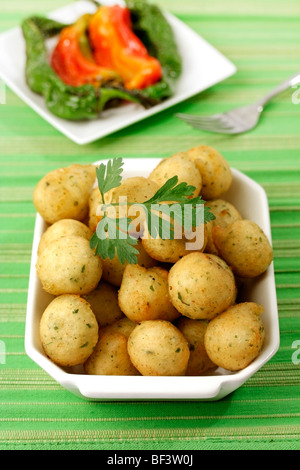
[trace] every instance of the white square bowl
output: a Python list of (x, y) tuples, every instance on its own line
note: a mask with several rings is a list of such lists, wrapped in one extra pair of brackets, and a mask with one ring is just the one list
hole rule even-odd
[[(139, 104), (130, 104), (117, 108), (104, 111), (97, 119), (90, 121), (68, 121), (55, 116), (47, 108), (43, 98), (30, 90), (27, 85), (25, 78), (25, 62), (26, 58), (24, 41), (20, 26), (0, 34), (0, 78), (26, 103), (42, 117), (63, 134), (79, 145), (87, 144), (160, 112), (185, 100), (224, 80), (236, 72), (236, 67), (224, 56), (203, 38), (176, 17), (166, 12), (165, 15), (173, 30), (183, 61), (183, 70), (174, 95), (163, 102), (149, 109), (145, 109)], [(64, 23), (72, 23), (81, 15), (88, 12), (93, 13), (97, 8), (91, 1), (77, 1), (52, 12), (48, 17)], [(108, 5), (118, 3), (122, 5), (122, 0), (102, 0), (101, 4)]]
[[(218, 400), (237, 389), (273, 357), (279, 347), (279, 327), (274, 269), (272, 263), (267, 272), (258, 278), (247, 283), (242, 294), (243, 300), (252, 301), (262, 304), (265, 309), (262, 318), (265, 326), (266, 336), (264, 345), (259, 357), (243, 370), (233, 373), (220, 368), (212, 375), (195, 377), (156, 377), (134, 376), (100, 376), (84, 375), (82, 367), (69, 368), (63, 368), (56, 365), (45, 355), (39, 337), (39, 323), (43, 312), (53, 297), (43, 291), (41, 284), (36, 273), (37, 249), (41, 237), (47, 226), (37, 213), (33, 243), (28, 298), (25, 337), (25, 349), (28, 356), (62, 386), (76, 395), (86, 399), (97, 400), (175, 400), (185, 399), (204, 400)], [(264, 231), (271, 242), (271, 235), (269, 209), (266, 193), (260, 185), (239, 171), (232, 169), (233, 177), (233, 182), (229, 192), (222, 197), (235, 205), (244, 217), (257, 223)], [(142, 176), (147, 177), (160, 160), (156, 159), (125, 159), (123, 177)]]

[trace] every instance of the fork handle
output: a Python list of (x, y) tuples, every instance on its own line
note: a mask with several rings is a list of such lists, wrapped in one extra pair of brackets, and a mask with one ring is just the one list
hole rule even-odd
[(262, 110), (265, 105), (272, 99), (279, 94), (286, 90), (290, 87), (296, 85), (300, 83), (300, 72), (298, 72), (298, 73), (292, 76), (279, 85), (262, 98), (256, 103), (261, 109), (259, 110)]

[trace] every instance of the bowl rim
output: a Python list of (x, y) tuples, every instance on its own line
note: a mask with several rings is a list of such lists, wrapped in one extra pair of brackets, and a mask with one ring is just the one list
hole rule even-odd
[[(278, 351), (280, 343), (280, 333), (274, 267), (273, 261), (265, 274), (268, 278), (270, 291), (269, 295), (273, 309), (269, 314), (271, 318), (271, 331), (269, 331), (269, 343), (255, 360), (244, 369), (236, 372), (227, 372), (216, 375), (171, 377), (135, 376), (95, 376), (78, 373), (70, 373), (54, 363), (44, 354), (35, 347), (34, 330), (36, 311), (36, 292), (38, 279), (35, 267), (37, 259), (37, 248), (44, 223), (42, 218), (37, 212), (35, 223), (31, 260), (27, 302), (24, 346), (26, 354), (58, 383), (76, 395), (89, 399), (102, 400), (123, 400), (160, 399), (169, 400), (175, 399), (218, 400), (238, 388), (269, 361)], [(263, 229), (272, 244), (271, 233), (270, 215), (267, 194), (261, 185), (235, 168), (231, 168), (233, 179), (246, 184), (259, 193), (261, 208), (263, 212), (264, 225)], [(140, 166), (145, 173), (145, 160), (154, 167), (161, 159), (151, 158), (145, 158), (137, 159), (129, 158), (124, 160), (124, 173), (132, 167), (131, 173), (137, 173)], [(95, 166), (108, 160), (94, 162)]]

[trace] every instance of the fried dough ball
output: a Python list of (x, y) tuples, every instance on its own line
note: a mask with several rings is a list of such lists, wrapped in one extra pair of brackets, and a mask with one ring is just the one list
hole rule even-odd
[(231, 371), (235, 371), (243, 369), (249, 365), (259, 354), (263, 345), (265, 336), (265, 332), (263, 323), (260, 317), (264, 310), (262, 306), (258, 304), (250, 302), (245, 302), (231, 307), (211, 321), (208, 326), (205, 335), (204, 342), (207, 353), (211, 360), (220, 367)]
[(217, 199), (230, 188), (233, 179), (231, 170), (229, 164), (222, 155), (213, 148), (206, 146), (198, 146), (189, 150), (187, 154), (196, 165), (202, 177), (202, 185), (201, 194), (205, 200)]
[(231, 271), (225, 262), (221, 259), (214, 255), (197, 252), (187, 255), (173, 265), (169, 273), (169, 292), (171, 301), (175, 308), (183, 315), (192, 319), (203, 320), (210, 320), (226, 309), (235, 302), (237, 291), (234, 277)]
[(174, 263), (187, 254), (188, 252), (186, 248), (186, 239), (176, 239), (172, 240), (159, 238), (155, 239), (149, 237), (142, 240), (143, 245), (147, 253), (154, 259), (161, 262)]
[(202, 186), (202, 178), (200, 173), (198, 170), (196, 165), (189, 157), (185, 152), (181, 152), (168, 158), (163, 159), (150, 174), (149, 178), (157, 183), (161, 187), (169, 179), (175, 176), (179, 177), (178, 178), (178, 183), (186, 182), (189, 185), (196, 187), (195, 188), (193, 196), (199, 196)]
[(83, 299), (76, 295), (62, 295), (54, 299), (45, 310), (40, 321), (40, 337), (43, 348), (48, 357), (54, 362), (61, 366), (73, 366), (83, 364), (93, 352), (98, 340), (98, 323), (88, 303)]
[[(127, 262), (123, 265), (120, 261), (117, 255), (112, 259), (107, 258), (102, 260), (103, 268), (103, 274), (102, 279), (107, 282), (120, 288), (125, 268), (128, 264)], [(138, 265), (148, 268), (157, 265), (157, 261), (151, 258), (145, 250), (140, 239), (134, 247), (139, 251), (139, 255), (137, 257), (137, 261)]]
[(208, 237), (207, 242), (205, 249), (205, 252), (213, 254), (218, 255), (218, 251), (213, 241), (212, 230), (214, 226), (219, 226), (225, 228), (236, 220), (241, 220), (242, 216), (241, 215), (234, 205), (222, 199), (217, 199), (205, 203), (205, 207), (209, 207), (211, 212), (216, 218), (206, 224)]
[(85, 219), (88, 213), (88, 203), (91, 190), (96, 176), (94, 165), (83, 165), (75, 164), (64, 168), (61, 168), (51, 171), (40, 180), (34, 190), (33, 197), (33, 201), (36, 209), (42, 217), (47, 223), (52, 224), (61, 219), (75, 219), (81, 221)]
[(136, 323), (132, 321), (124, 315), (123, 316), (123, 317), (116, 321), (111, 324), (104, 327), (100, 327), (99, 332), (99, 337), (106, 333), (120, 333), (124, 335), (128, 338), (131, 333), (136, 326)]
[(101, 205), (103, 204), (102, 199), (102, 197), (98, 187), (92, 189), (92, 191), (90, 195), (88, 204), (89, 208), (88, 213), (88, 225), (91, 231), (95, 232), (98, 224), (101, 220), (102, 216), (98, 214), (98, 210)]
[(106, 333), (100, 337), (98, 342), (93, 352), (84, 365), (85, 372), (90, 375), (118, 375), (122, 376), (137, 375), (141, 375), (133, 365), (130, 359), (127, 349), (127, 338), (124, 334), (113, 332), (115, 333)]
[(128, 206), (124, 205), (114, 206), (113, 211), (111, 215), (112, 217), (116, 216), (121, 218), (128, 217), (132, 220), (130, 230), (131, 234), (136, 234), (136, 238), (142, 235), (144, 223), (146, 215), (143, 209), (138, 206), (139, 203), (142, 203), (152, 198), (158, 190), (159, 188), (157, 183), (148, 178), (142, 177), (131, 177), (122, 181), (121, 185), (111, 191), (111, 202), (114, 203), (122, 202), (122, 198), (126, 198), (127, 203), (136, 203), (136, 205)]
[(159, 188), (158, 184), (150, 178), (141, 177), (140, 176), (126, 178), (122, 181), (121, 185), (113, 189), (111, 193), (111, 202), (118, 202), (119, 197), (127, 197), (128, 202), (139, 203), (144, 202), (152, 198)]
[(112, 324), (114, 322), (122, 318), (123, 314), (119, 307), (118, 302), (118, 291), (116, 287), (109, 284), (105, 282), (100, 282), (96, 289), (83, 297), (89, 302), (89, 303), (97, 319), (98, 323), (100, 327)]
[[(187, 239), (183, 234), (182, 238), (174, 239), (151, 238), (150, 233), (142, 239), (142, 243), (145, 250), (152, 258), (160, 262), (173, 263), (177, 262), (179, 259), (193, 251), (204, 251), (208, 240), (206, 224), (202, 224), (196, 229), (197, 235), (194, 239)], [(195, 243), (197, 239), (197, 245)]]
[(212, 371), (218, 367), (209, 359), (204, 344), (204, 338), (209, 322), (205, 320), (193, 320), (185, 317), (181, 317), (176, 321), (176, 326), (182, 333), (188, 342), (190, 351), (190, 356), (186, 373), (187, 376), (194, 376), (203, 375), (209, 371)]
[[(121, 185), (109, 191), (105, 195), (105, 203), (117, 203), (121, 197), (126, 197), (128, 203), (141, 203), (152, 198), (159, 188), (157, 184), (149, 179), (144, 177), (130, 177), (122, 181)], [(100, 208), (103, 203), (101, 194), (98, 187), (93, 189), (93, 190), (89, 199), (89, 226), (92, 231), (95, 231), (99, 222), (103, 216), (101, 213)], [(114, 206), (114, 208), (109, 208), (109, 216), (111, 217), (120, 215), (120, 206)], [(122, 216), (128, 216), (128, 207), (122, 206), (123, 212)], [(135, 218), (133, 213), (132, 219)]]
[(131, 320), (138, 323), (142, 321), (159, 319), (172, 321), (180, 315), (170, 302), (168, 291), (168, 270), (159, 267), (145, 268), (138, 265), (129, 264), (125, 269), (119, 293), (119, 305), (124, 314)]
[(102, 263), (100, 257), (95, 255), (94, 251), (90, 248), (89, 241), (82, 237), (74, 236), (60, 238), (52, 242), (49, 246), (44, 249), (38, 258), (36, 266), (38, 276), (45, 291), (53, 295), (72, 294), (78, 294), (82, 295), (87, 294), (96, 288), (101, 278), (102, 272)]
[(170, 321), (155, 320), (153, 321), (145, 321), (138, 324), (129, 337), (128, 342), (128, 352), (132, 362), (142, 375), (147, 376), (180, 376), (184, 375), (188, 364), (190, 354), (189, 349), (188, 342), (179, 330)]
[(273, 251), (270, 243), (264, 232), (255, 222), (248, 220), (237, 220), (225, 228), (218, 227), (214, 227), (212, 231), (213, 240), (218, 250), (219, 256), (226, 261), (236, 275), (245, 278), (253, 278), (259, 276), (267, 270), (273, 259)]
[(64, 236), (80, 236), (88, 240), (92, 237), (92, 233), (90, 229), (83, 223), (74, 219), (62, 219), (49, 226), (43, 234), (40, 241), (38, 248), (38, 255), (53, 241), (58, 239)]

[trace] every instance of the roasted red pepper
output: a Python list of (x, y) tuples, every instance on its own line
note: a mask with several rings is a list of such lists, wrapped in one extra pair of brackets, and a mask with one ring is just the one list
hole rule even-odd
[(89, 43), (88, 38), (86, 34), (91, 15), (87, 14), (82, 16), (74, 25), (64, 28), (61, 33), (57, 44), (52, 55), (51, 62), (52, 67), (59, 76), (67, 85), (74, 86), (80, 86), (88, 83), (96, 86), (100, 86), (104, 83), (114, 81), (118, 83), (122, 83), (122, 79), (119, 73), (106, 67), (99, 66), (95, 61)]
[(150, 55), (141, 41), (134, 33), (132, 29), (130, 14), (129, 9), (118, 6), (109, 7), (102, 5), (92, 17), (88, 28), (90, 41), (94, 52), (94, 56), (96, 63), (100, 66), (115, 70), (122, 76), (125, 88), (130, 89), (142, 89), (152, 85), (161, 79), (162, 75), (162, 69), (158, 60)]

